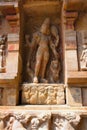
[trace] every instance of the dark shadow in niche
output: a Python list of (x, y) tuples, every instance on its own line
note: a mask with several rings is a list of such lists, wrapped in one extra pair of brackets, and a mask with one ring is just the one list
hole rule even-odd
[(82, 118), (76, 129), (77, 130), (87, 130), (87, 117), (82, 117)]

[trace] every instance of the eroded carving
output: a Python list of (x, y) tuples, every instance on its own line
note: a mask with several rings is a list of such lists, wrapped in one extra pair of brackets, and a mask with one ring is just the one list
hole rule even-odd
[(53, 130), (75, 130), (76, 127), (80, 121), (80, 116), (78, 114), (72, 113), (61, 113), (57, 115), (53, 118)]
[[(25, 112), (22, 111), (18, 112), (8, 112), (6, 113), (2, 112), (2, 114), (0, 116), (0, 130), (50, 130), (48, 129), (57, 130), (75, 130), (76, 128), (76, 127), (80, 121), (80, 115), (75, 113), (70, 112), (72, 113), (63, 112), (54, 114), (48, 111), (48, 112), (35, 113), (27, 111)], [(51, 128), (50, 126), (51, 123)]]
[(22, 103), (25, 104), (61, 104), (61, 105), (65, 103), (65, 96), (64, 89), (64, 85), (60, 84), (62, 85), (57, 84), (59, 85), (51, 84), (53, 85), (49, 84), (43, 84), (45, 85), (41, 84), (24, 84), (22, 87)]
[(56, 98), (57, 92), (55, 88), (51, 86), (48, 86), (48, 96), (46, 102), (48, 104), (57, 104), (57, 102)]
[(85, 71), (86, 69), (87, 71), (87, 44), (85, 44), (84, 43), (83, 48), (82, 54), (80, 58), (81, 64), (81, 70)]
[(6, 63), (7, 49), (7, 35), (2, 35), (0, 41), (0, 72), (5, 72), (6, 70)]
[[(49, 18), (46, 18), (41, 26), (40, 30), (37, 32), (33, 34), (33, 38), (31, 43), (29, 37), (31, 36), (27, 35), (25, 36), (26, 42), (27, 43), (26, 46), (28, 46), (30, 51), (27, 64), (27, 72), (31, 79), (33, 78), (33, 82), (35, 83), (42, 82), (46, 83), (49, 82), (57, 82), (59, 79), (60, 66), (59, 55), (57, 51), (57, 50), (59, 43), (59, 38), (58, 31), (56, 27), (57, 26), (51, 25), (51, 22)], [(46, 77), (46, 71), (48, 63), (50, 63), (50, 70), (48, 71), (51, 71), (52, 76), (53, 77), (49, 79), (47, 78)], [(50, 51), (52, 51), (53, 57), (54, 58), (50, 58)], [(33, 71), (32, 64), (35, 69)], [(35, 62), (34, 64), (34, 60), (36, 60)], [(32, 60), (31, 58), (32, 56)], [(38, 49), (35, 49), (36, 48)]]
[(30, 90), (30, 105), (32, 103), (33, 104), (37, 104), (37, 100), (38, 102), (37, 97), (37, 87), (31, 87)]
[(38, 88), (38, 104), (46, 104), (47, 94), (47, 89), (44, 88), (44, 86), (42, 86)]
[(59, 74), (61, 69), (59, 60), (57, 59), (52, 61), (51, 60), (50, 70), (49, 79), (50, 77), (49, 81), (52, 83), (58, 83), (59, 81)]

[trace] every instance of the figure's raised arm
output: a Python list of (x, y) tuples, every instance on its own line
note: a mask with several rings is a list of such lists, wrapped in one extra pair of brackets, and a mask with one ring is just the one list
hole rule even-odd
[(34, 48), (36, 43), (36, 37), (34, 35), (32, 40), (31, 43), (29, 38), (31, 37), (28, 35), (25, 36), (26, 44), (25, 46), (30, 48)]

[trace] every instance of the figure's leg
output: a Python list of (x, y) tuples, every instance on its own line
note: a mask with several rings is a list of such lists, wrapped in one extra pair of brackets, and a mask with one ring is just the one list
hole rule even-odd
[(38, 83), (38, 77), (40, 70), (41, 62), (42, 58), (41, 54), (40, 56), (37, 55), (36, 59), (35, 72), (35, 76), (33, 81), (34, 83)]
[(43, 59), (42, 70), (41, 74), (41, 78), (44, 78), (45, 74), (46, 68), (49, 58), (49, 53), (47, 52), (45, 52)]
[(35, 76), (37, 77), (39, 74), (41, 63), (41, 57), (38, 57), (36, 61), (35, 70)]

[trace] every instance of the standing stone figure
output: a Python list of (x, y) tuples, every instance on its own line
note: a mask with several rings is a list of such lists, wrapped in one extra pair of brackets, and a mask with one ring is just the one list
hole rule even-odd
[(85, 44), (84, 43), (83, 48), (82, 54), (80, 59), (81, 63), (81, 70), (87, 70), (87, 44)]
[[(41, 81), (46, 82), (45, 78), (44, 80), (45, 77), (46, 69), (49, 59), (50, 54), (49, 51), (49, 47), (50, 47), (54, 55), (55, 59), (57, 59), (58, 55), (58, 54), (56, 50), (57, 45), (58, 47), (59, 38), (56, 27), (55, 26), (51, 27), (50, 19), (48, 18), (46, 18), (43, 23), (40, 29), (40, 31), (36, 32), (33, 36), (32, 43), (29, 42), (29, 36), (26, 36), (26, 40), (27, 44), (32, 49), (30, 50), (34, 50), (35, 46), (37, 45), (38, 47), (36, 53), (36, 60), (35, 69), (33, 81), (34, 83), (38, 83), (38, 79), (40, 76), (41, 80)], [(53, 42), (51, 37), (51, 33), (54, 36), (56, 41), (55, 40), (55, 45)], [(30, 63), (27, 64), (30, 65)]]
[(7, 35), (3, 35), (1, 36), (0, 45), (0, 72), (5, 72), (5, 71), (6, 67), (5, 69), (6, 65), (6, 61), (7, 49)]

